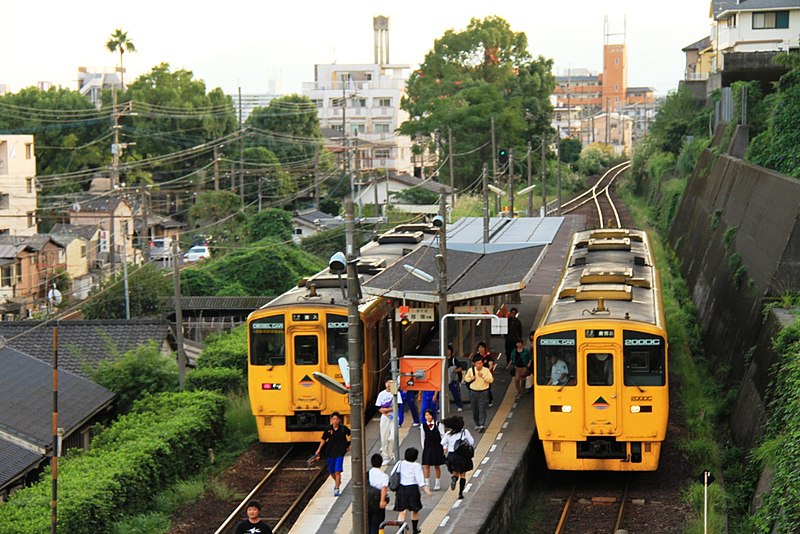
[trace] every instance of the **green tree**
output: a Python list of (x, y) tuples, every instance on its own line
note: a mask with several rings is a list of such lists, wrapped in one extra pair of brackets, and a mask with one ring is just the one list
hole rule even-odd
[(676, 91), (669, 94), (657, 112), (656, 119), (649, 132), (655, 149), (671, 153), (677, 157), (688, 135), (702, 135), (707, 134), (707, 125), (702, 114), (702, 104), (692, 97), (691, 93), (682, 86)]
[(432, 191), (419, 187), (414, 187), (395, 192), (391, 194), (392, 200), (401, 203), (420, 205), (425, 205), (436, 204), (439, 200), (439, 195)]
[[(410, 119), (401, 125), (400, 132), (407, 135), (431, 135), (452, 129), (455, 153), (469, 152), (477, 147), (484, 147), (475, 153), (455, 158), (457, 186), (465, 186), (479, 175), (482, 163), (491, 160), (489, 139), (491, 117), (495, 118), (498, 146), (515, 147), (520, 154), (525, 152), (528, 141), (550, 133), (551, 106), (548, 98), (555, 86), (555, 80), (552, 74), (552, 61), (541, 57), (534, 59), (529, 52), (525, 33), (512, 31), (508, 22), (498, 17), (489, 17), (482, 20), (472, 19), (467, 28), (460, 32), (449, 30), (435, 42), (419, 69), (411, 74), (407, 84), (407, 95), (400, 104), (410, 115)], [(443, 142), (440, 154), (446, 155), (449, 147)]]
[(565, 163), (574, 163), (578, 161), (582, 148), (582, 143), (580, 139), (572, 138), (561, 139), (560, 156), (561, 161)]
[(248, 218), (247, 227), (249, 239), (252, 241), (259, 241), (266, 238), (272, 238), (281, 242), (289, 242), (292, 238), (292, 222), (291, 215), (284, 210), (276, 209), (267, 209), (255, 214)]
[[(172, 293), (172, 281), (167, 277), (152, 264), (145, 264), (139, 267), (130, 264), (128, 281), (131, 317), (147, 317), (156, 316), (161, 313), (161, 301)], [(125, 297), (124, 293), (123, 274), (119, 272), (101, 284), (99, 288), (91, 293), (89, 299), (80, 307), (85, 319), (125, 319)]]
[(244, 124), (256, 134), (247, 139), (248, 146), (261, 146), (271, 151), (283, 165), (291, 165), (302, 164), (311, 166), (321, 146), (322, 141), (316, 105), (307, 97), (294, 94), (271, 100), (268, 106), (255, 108)]
[(43, 91), (35, 87), (30, 87), (15, 93), (0, 96), (0, 133), (11, 134), (33, 134), (37, 174), (44, 188), (43, 195), (62, 194), (80, 191), (87, 177), (77, 175), (52, 177), (48, 176), (85, 171), (91, 176), (91, 170), (101, 170), (110, 160), (110, 124), (108, 120), (108, 110), (98, 110), (79, 92), (59, 87)]
[(176, 391), (178, 387), (178, 369), (174, 358), (165, 356), (153, 340), (146, 344), (139, 346), (112, 360), (105, 360), (100, 362), (92, 377), (94, 381), (112, 391), (118, 395), (118, 410), (123, 413), (128, 411), (135, 400), (157, 393)]
[(239, 196), (228, 191), (207, 191), (197, 195), (195, 202), (188, 211), (189, 231), (206, 236), (211, 236), (212, 245), (219, 246), (234, 246), (242, 244), (245, 239), (245, 228), (246, 216)]
[(109, 40), (106, 43), (106, 47), (111, 53), (119, 51), (120, 61), (120, 78), (121, 84), (124, 88), (124, 77), (123, 56), (124, 52), (135, 52), (136, 50), (134, 43), (129, 39), (126, 32), (124, 32), (120, 29), (116, 29), (111, 35)]
[(295, 189), (293, 180), (289, 174), (283, 170), (281, 163), (273, 152), (262, 146), (255, 146), (244, 149), (243, 154), (243, 159), (245, 166), (245, 200), (256, 199), (260, 192), (263, 205), (282, 206)]

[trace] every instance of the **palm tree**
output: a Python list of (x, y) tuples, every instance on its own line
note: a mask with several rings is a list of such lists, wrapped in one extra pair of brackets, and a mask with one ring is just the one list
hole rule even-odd
[(134, 52), (136, 51), (134, 44), (127, 36), (127, 32), (124, 32), (120, 29), (116, 29), (111, 35), (111, 37), (106, 44), (107, 49), (112, 52), (119, 50), (120, 58), (120, 65), (121, 85), (124, 87), (123, 53), (127, 51)]

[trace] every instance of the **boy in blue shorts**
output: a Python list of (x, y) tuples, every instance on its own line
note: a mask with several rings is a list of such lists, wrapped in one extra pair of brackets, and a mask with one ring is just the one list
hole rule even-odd
[(330, 417), (331, 425), (323, 433), (317, 450), (315, 456), (319, 456), (323, 448), (327, 443), (326, 452), (327, 463), (329, 473), (335, 484), (334, 492), (334, 496), (340, 496), (341, 472), (342, 474), (344, 457), (350, 448), (350, 436), (351, 432), (349, 428), (342, 424), (342, 418), (340, 412), (333, 412)]

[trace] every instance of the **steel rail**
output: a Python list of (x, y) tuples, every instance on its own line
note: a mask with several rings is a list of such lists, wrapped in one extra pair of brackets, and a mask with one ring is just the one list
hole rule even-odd
[(569, 513), (570, 507), (576, 492), (576, 486), (573, 486), (572, 490), (565, 504), (560, 517), (559, 522), (555, 530), (555, 534), (562, 534), (566, 525), (566, 520)]
[(283, 514), (272, 530), (276, 533), (283, 527), (292, 513), (293, 513), (300, 502), (307, 494), (317, 481), (324, 476), (327, 476), (328, 472), (324, 469), (319, 469), (318, 473), (311, 479), (290, 506), (288, 510)]
[(613, 534), (620, 530), (622, 524), (622, 520), (624, 515), (624, 510), (627, 498), (628, 491), (628, 487), (626, 483), (623, 493), (623, 496), (620, 505), (615, 524), (614, 529), (612, 533)]
[(294, 451), (294, 447), (290, 447), (282, 457), (272, 467), (264, 477), (243, 500), (215, 532), (215, 534), (221, 534), (229, 530), (235, 521), (239, 519), (241, 513), (245, 508), (247, 504), (257, 493), (261, 492), (268, 481), (279, 469), (288, 456)]

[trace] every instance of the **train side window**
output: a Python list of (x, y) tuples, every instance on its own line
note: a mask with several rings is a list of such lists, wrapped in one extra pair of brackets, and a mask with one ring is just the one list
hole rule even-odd
[(315, 335), (296, 335), (294, 338), (294, 356), (296, 365), (317, 365), (319, 361), (319, 348), (318, 337)]
[(337, 365), (340, 357), (348, 358), (348, 317), (345, 315), (327, 314), (327, 363), (331, 365)]
[(624, 345), (623, 359), (624, 367), (624, 385), (629, 386), (665, 386), (665, 343), (663, 337), (638, 332), (624, 331), (623, 335)]
[(285, 350), (285, 323), (283, 314), (250, 321), (250, 365), (285, 365), (286, 361)]
[(536, 340), (536, 373), (538, 385), (576, 386), (575, 374), (577, 358), (576, 337), (576, 330), (540, 336)]
[(596, 386), (613, 385), (614, 381), (613, 370), (613, 354), (607, 353), (591, 353), (587, 355), (587, 385)]

